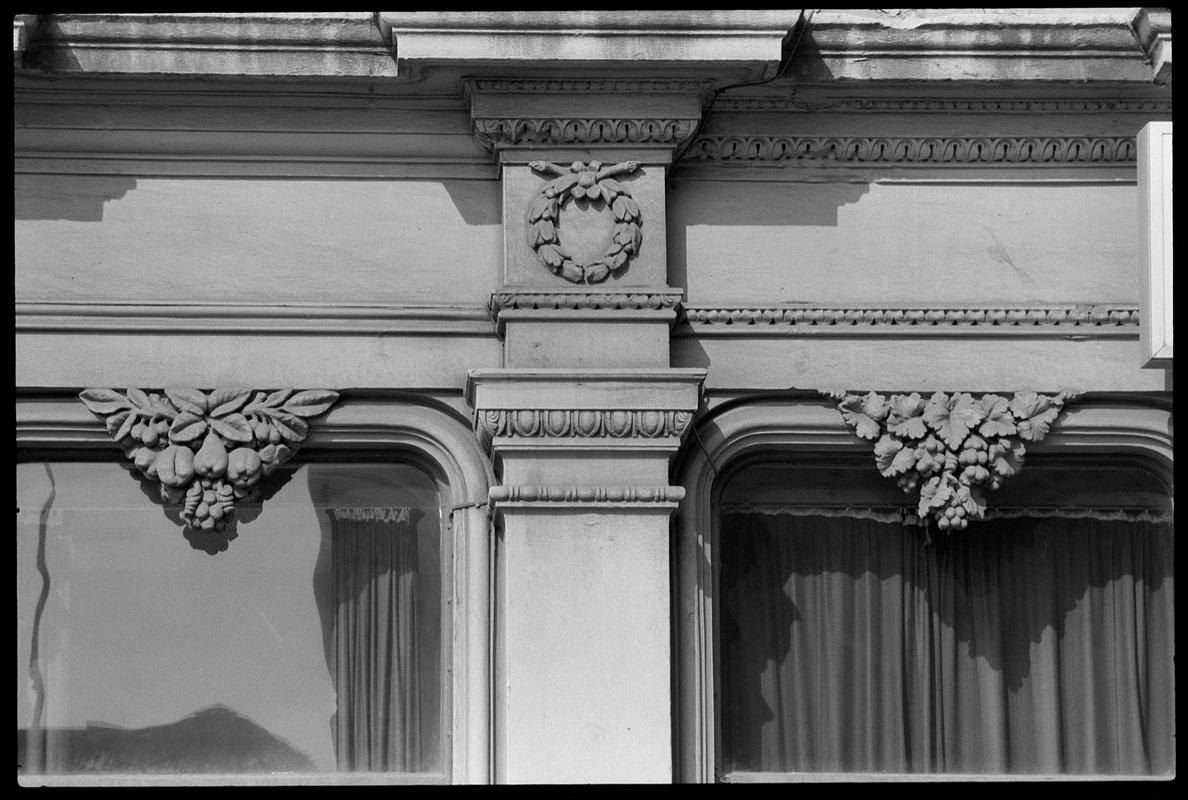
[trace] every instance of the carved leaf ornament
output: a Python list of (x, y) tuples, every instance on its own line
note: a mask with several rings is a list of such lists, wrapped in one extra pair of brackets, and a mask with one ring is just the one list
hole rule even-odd
[[(532, 161), (529, 166), (536, 172), (560, 176), (545, 185), (530, 207), (528, 237), (529, 243), (545, 265), (554, 273), (573, 283), (586, 284), (600, 283), (612, 274), (620, 275), (631, 255), (638, 254), (642, 239), (640, 207), (627, 189), (612, 176), (635, 172), (641, 165), (636, 161), (621, 162), (605, 168), (598, 160), (585, 164), (576, 160), (568, 168), (542, 161)], [(578, 258), (564, 248), (559, 237), (559, 216), (563, 205), (573, 198), (587, 198), (597, 204), (602, 204), (614, 214), (615, 222), (611, 242), (600, 255), (587, 261)]]
[(182, 504), (181, 516), (189, 530), (207, 533), (224, 530), (231, 522), (237, 505), (259, 499), (259, 483), (292, 457), (309, 432), (309, 419), (325, 412), (340, 396), (334, 391), (281, 389), (270, 393), (225, 387), (207, 393), (191, 388), (165, 388), (164, 396), (129, 387), (125, 394), (109, 389), (86, 389), (79, 397), (92, 412), (105, 418), (106, 429), (144, 476), (159, 485), (160, 498), (168, 505)]
[(969, 394), (936, 392), (926, 400), (916, 393), (886, 397), (873, 391), (865, 395), (843, 395), (838, 406), (843, 418), (859, 437), (874, 441), (875, 462), (882, 476), (896, 478), (899, 486), (909, 494), (919, 489), (918, 516), (923, 520), (934, 519), (941, 530), (965, 530), (969, 519), (983, 519), (986, 503), (982, 491), (999, 489), (1003, 480), (1021, 471), (1026, 448), (1023, 441), (1041, 441), (1061, 410), (1067, 395), (1046, 396), (1030, 392), (1016, 393), (1012, 399), (991, 393), (976, 399)]

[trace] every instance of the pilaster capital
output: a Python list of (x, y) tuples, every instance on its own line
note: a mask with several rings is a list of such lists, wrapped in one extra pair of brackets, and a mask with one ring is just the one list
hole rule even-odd
[(666, 457), (676, 451), (698, 407), (701, 386), (706, 374), (704, 369), (659, 368), (655, 369), (521, 369), (471, 370), (467, 383), (467, 400), (474, 409), (473, 425), (483, 447), (497, 452), (508, 447), (522, 451), (529, 449), (557, 452), (561, 450), (663, 450)]

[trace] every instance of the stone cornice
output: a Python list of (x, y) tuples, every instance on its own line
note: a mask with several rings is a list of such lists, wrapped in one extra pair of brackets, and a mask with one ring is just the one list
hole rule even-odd
[(1083, 166), (1126, 164), (1136, 163), (1137, 151), (1135, 137), (938, 137), (754, 136), (698, 136), (690, 147), (686, 157), (693, 161), (777, 162), (795, 165), (859, 164), (902, 165), (1072, 165)]
[(1024, 98), (852, 97), (805, 98), (794, 96), (722, 96), (715, 101), (715, 110), (816, 112), (823, 111), (889, 113), (1009, 113), (1032, 114), (1038, 113), (1079, 114), (1089, 113), (1172, 114), (1172, 101), (1168, 99), (1081, 98), (1028, 99)]
[(1072, 334), (1137, 336), (1139, 320), (1137, 307), (1113, 305), (1064, 305), (1060, 306), (1010, 306), (988, 307), (946, 306), (904, 308), (870, 307), (740, 307), (684, 306), (684, 318), (701, 333), (782, 334), (801, 332), (812, 334), (960, 335), (1068, 335)]
[(60, 14), (39, 16), (37, 24), (31, 25), (24, 61), (25, 69), (65, 72), (191, 75), (341, 77), (347, 76), (396, 77), (396, 65), (371, 12), (293, 13), (233, 13)]
[(802, 48), (812, 51), (812, 58), (793, 59), (791, 78), (802, 80), (869, 80), (1020, 81), (1100, 81), (1150, 83), (1150, 72), (1132, 26), (1134, 8), (1050, 8), (972, 9), (821, 9), (814, 12)]
[(1141, 8), (1135, 16), (1132, 24), (1136, 35), (1150, 63), (1155, 83), (1170, 85), (1172, 74), (1172, 48), (1171, 15), (1167, 9), (1153, 9)]

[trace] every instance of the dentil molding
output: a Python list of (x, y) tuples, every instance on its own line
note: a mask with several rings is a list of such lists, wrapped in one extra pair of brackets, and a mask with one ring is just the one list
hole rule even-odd
[(560, 289), (545, 292), (536, 290), (504, 290), (493, 293), (488, 307), (491, 314), (497, 316), (500, 312), (510, 310), (670, 310), (677, 307), (683, 295), (682, 290), (656, 291), (644, 289), (638, 292), (569, 290)]
[(892, 332), (1034, 333), (1090, 330), (1096, 333), (1113, 330), (1131, 335), (1140, 323), (1138, 307), (1101, 304), (1055, 306), (992, 306), (988, 307), (946, 306), (908, 308), (859, 306), (743, 307), (683, 306), (684, 317), (690, 324), (711, 329), (738, 329), (756, 332), (804, 329), (808, 331), (859, 331), (877, 329)]
[(840, 415), (858, 437), (874, 441), (875, 462), (882, 476), (893, 477), (907, 494), (919, 493), (917, 513), (921, 519), (933, 519), (941, 530), (963, 530), (971, 519), (984, 519), (987, 504), (982, 492), (999, 488), (1003, 480), (1021, 472), (1027, 442), (1039, 442), (1046, 436), (1070, 394), (1044, 395), (1029, 391), (1019, 392), (1009, 399), (999, 394), (986, 394), (978, 398), (963, 392), (936, 392), (927, 399), (916, 393), (885, 396), (873, 391), (865, 395), (838, 394)]
[(229, 529), (238, 506), (260, 500), (268, 492), (262, 482), (292, 457), (309, 434), (310, 419), (326, 412), (340, 397), (335, 391), (282, 389), (269, 392), (227, 387), (206, 392), (190, 388), (169, 388), (158, 394), (131, 387), (124, 393), (102, 388), (84, 390), (79, 397), (91, 412), (105, 418), (105, 428), (146, 479), (156, 483), (163, 504), (181, 507), (181, 517), (190, 532), (213, 535)]

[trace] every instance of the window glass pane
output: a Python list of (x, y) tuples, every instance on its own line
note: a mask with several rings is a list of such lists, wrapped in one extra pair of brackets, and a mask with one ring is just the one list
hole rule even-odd
[(1174, 771), (1174, 637), (1173, 540), (1166, 495), (1147, 474), (1135, 469), (1114, 469), (1096, 493), (1085, 492), (1086, 482), (1102, 477), (1093, 471), (1047, 470), (1041, 463), (1029, 479), (1049, 484), (1043, 516), (1028, 516), (1015, 506), (1010, 516), (972, 523), (967, 530), (929, 538), (916, 526), (846, 511), (858, 498), (875, 505), (894, 499), (859, 481), (846, 491), (844, 468), (827, 476), (775, 465), (742, 470), (723, 492), (719, 547), (722, 617), (720, 621), (721, 740), (724, 772), (829, 772), (1087, 774), (1166, 775)]
[(440, 773), (447, 767), (443, 742), (441, 523), (437, 487), (429, 477), (411, 466), (372, 464), (301, 465), (276, 475), (284, 485), (258, 509), (242, 509), (236, 537), (220, 552), (207, 553), (199, 535), (192, 546), (143, 482), (123, 467), (104, 463), (26, 463), (18, 465), (18, 766), (23, 773), (246, 773), (364, 771)]

